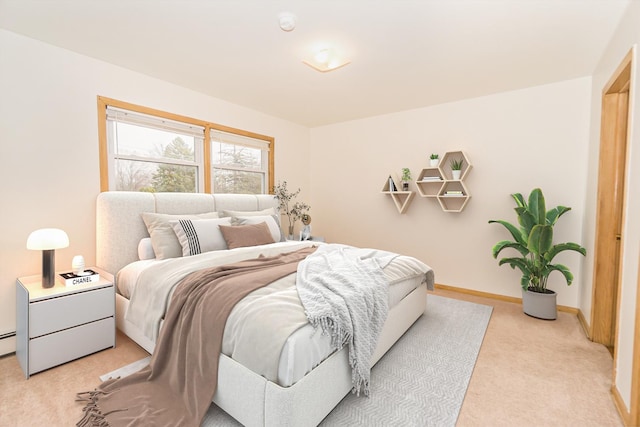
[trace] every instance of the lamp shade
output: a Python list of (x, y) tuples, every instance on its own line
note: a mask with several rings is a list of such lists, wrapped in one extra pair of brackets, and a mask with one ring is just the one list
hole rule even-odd
[(36, 250), (48, 250), (64, 248), (69, 246), (69, 239), (67, 234), (63, 230), (54, 228), (46, 228), (44, 229), (39, 229), (32, 232), (27, 239), (27, 249)]

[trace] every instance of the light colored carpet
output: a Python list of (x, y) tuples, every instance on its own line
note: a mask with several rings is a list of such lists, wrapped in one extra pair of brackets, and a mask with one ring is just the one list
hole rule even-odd
[[(429, 294), (426, 312), (387, 353), (373, 368), (371, 378), (371, 392), (369, 398), (348, 394), (320, 425), (327, 426), (385, 426), (389, 425), (446, 427), (455, 425), (492, 311), (492, 307)], [(223, 426), (240, 426), (235, 420), (212, 404), (202, 425), (206, 427)], [(102, 379), (120, 375), (124, 376), (141, 368), (147, 363), (145, 359), (100, 377)]]

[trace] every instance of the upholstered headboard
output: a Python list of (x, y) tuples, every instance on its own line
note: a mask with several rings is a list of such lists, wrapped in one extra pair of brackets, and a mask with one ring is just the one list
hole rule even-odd
[(117, 273), (124, 266), (138, 259), (137, 246), (141, 239), (149, 235), (140, 214), (146, 212), (173, 214), (194, 214), (225, 210), (248, 211), (261, 210), (273, 207), (277, 209), (277, 200), (271, 195), (221, 194), (185, 193), (155, 193), (114, 191), (100, 193), (97, 198), (96, 215), (96, 263), (98, 267), (113, 274)]

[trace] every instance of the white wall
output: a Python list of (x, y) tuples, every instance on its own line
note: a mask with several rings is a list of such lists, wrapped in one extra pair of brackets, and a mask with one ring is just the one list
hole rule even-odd
[[(601, 93), (606, 84), (628, 52), (636, 46), (633, 60), (636, 66), (632, 68), (631, 85), (629, 135), (627, 151), (627, 168), (622, 248), (623, 252), (621, 285), (616, 356), (617, 371), (615, 382), (627, 408), (630, 408), (634, 333), (636, 339), (640, 339), (635, 329), (636, 305), (637, 298), (640, 248), (640, 198), (640, 132), (640, 88), (638, 84), (640, 77), (639, 59), (637, 45), (640, 41), (640, 2), (632, 2), (628, 9), (593, 75), (592, 90), (594, 94), (591, 105), (591, 131), (589, 137), (589, 169), (586, 206), (585, 239), (591, 246), (595, 240), (598, 160), (600, 141)], [(583, 274), (585, 285), (580, 300), (580, 308), (589, 321), (592, 307), (592, 284), (594, 264), (592, 255), (584, 265)]]
[(59, 227), (66, 231), (70, 239), (70, 247), (56, 252), (56, 267), (60, 270), (69, 269), (73, 254), (83, 254), (89, 266), (95, 261), (95, 200), (99, 190), (98, 142), (97, 137), (97, 96), (99, 95), (276, 137), (276, 180), (288, 180), (292, 187), (309, 188), (308, 160), (309, 156), (309, 130), (301, 126), (207, 96), (109, 64), (0, 29), (0, 169), (0, 183), (2, 231), (0, 238), (0, 335), (15, 331), (15, 279), (20, 276), (41, 274), (41, 252), (26, 250), (26, 240), (29, 232), (42, 227)]
[[(558, 83), (311, 129), (311, 171), (313, 231), (332, 241), (382, 248), (415, 256), (433, 267), (438, 283), (509, 296), (520, 296), (519, 273), (506, 266), (500, 267), (491, 255), (491, 248), (497, 242), (511, 237), (502, 226), (486, 223), (490, 219), (503, 219), (516, 222), (511, 193), (520, 192), (527, 195), (535, 187), (542, 187), (549, 207), (561, 204), (574, 209), (561, 218), (556, 229), (556, 241), (581, 241), (585, 188), (591, 83), (590, 77)], [(401, 167), (409, 167), (415, 179), (422, 168), (427, 167), (429, 153), (464, 150), (474, 165), (465, 182), (472, 197), (462, 213), (444, 213), (435, 200), (416, 196), (406, 214), (400, 216), (389, 196), (380, 193), (389, 173), (400, 173)], [(576, 253), (562, 253), (556, 260), (567, 264), (575, 274), (575, 283), (568, 288), (559, 274), (551, 276), (550, 287), (558, 292), (558, 304), (577, 307), (581, 284), (580, 265), (583, 257)]]

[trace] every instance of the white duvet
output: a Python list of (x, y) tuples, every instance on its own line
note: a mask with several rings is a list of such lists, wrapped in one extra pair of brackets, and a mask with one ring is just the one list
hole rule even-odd
[[(330, 338), (314, 328), (308, 323), (299, 299), (295, 285), (296, 274), (292, 274), (250, 294), (234, 307), (225, 325), (222, 352), (253, 371), (282, 386), (291, 386), (332, 353)], [(130, 299), (129, 308), (125, 318), (142, 330), (146, 336), (155, 341), (173, 290), (180, 280), (192, 271), (254, 258), (260, 255), (269, 256), (319, 244), (316, 242), (281, 242), (268, 245), (230, 250), (209, 252), (195, 256), (158, 261), (154, 260), (140, 261), (130, 264), (118, 273), (116, 281), (119, 293)], [(423, 282), (431, 289), (433, 285), (433, 272), (427, 265), (412, 257), (398, 256), (383, 269), (389, 283), (389, 308), (393, 306)]]

